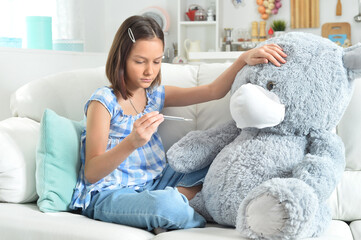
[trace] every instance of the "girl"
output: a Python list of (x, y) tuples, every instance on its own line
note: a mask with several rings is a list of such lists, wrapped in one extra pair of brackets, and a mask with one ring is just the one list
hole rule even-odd
[(205, 219), (192, 209), (187, 202), (199, 191), (207, 169), (186, 175), (174, 172), (166, 163), (165, 154), (157, 128), (164, 120), (161, 110), (169, 106), (183, 106), (223, 98), (230, 89), (236, 74), (246, 63), (251, 65), (270, 62), (278, 66), (285, 61), (286, 54), (276, 45), (267, 45), (244, 53), (223, 73), (212, 84), (189, 88), (181, 88), (173, 86), (161, 86), (161, 64), (164, 47), (164, 38), (162, 30), (153, 19), (140, 16), (132, 16), (124, 21), (117, 32), (109, 53), (106, 65), (106, 74), (112, 86), (99, 88), (91, 97), (85, 105), (86, 127), (82, 134), (81, 160), (82, 164), (77, 184), (72, 199), (71, 208), (81, 210), (82, 214), (90, 218), (148, 229), (160, 228), (171, 229), (201, 227), (205, 225)]

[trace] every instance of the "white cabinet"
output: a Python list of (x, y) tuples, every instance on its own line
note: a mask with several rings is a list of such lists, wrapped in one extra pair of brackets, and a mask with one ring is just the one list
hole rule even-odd
[[(189, 61), (215, 61), (234, 60), (243, 52), (221, 52), (221, 47), (223, 34), (221, 34), (222, 30), (220, 27), (220, 0), (178, 0), (178, 49), (178, 56), (182, 56), (188, 58)], [(207, 12), (209, 8), (212, 8), (216, 18), (212, 21), (190, 21), (186, 14), (188, 11), (190, 6), (195, 4), (198, 5), (204, 9), (207, 17)], [(199, 40), (200, 44), (200, 51), (192, 51), (187, 53), (185, 49), (184, 43), (187, 38), (194, 42)]]

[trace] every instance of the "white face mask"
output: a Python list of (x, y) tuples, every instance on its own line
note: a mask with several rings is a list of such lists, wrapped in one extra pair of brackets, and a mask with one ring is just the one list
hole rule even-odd
[(232, 96), (230, 102), (230, 109), (232, 117), (235, 121), (238, 128), (242, 129), (244, 128), (251, 127), (260, 129), (268, 127), (276, 126), (283, 121), (285, 113), (285, 106), (281, 104), (279, 99), (277, 95), (259, 86), (248, 83), (249, 84), (242, 85)]

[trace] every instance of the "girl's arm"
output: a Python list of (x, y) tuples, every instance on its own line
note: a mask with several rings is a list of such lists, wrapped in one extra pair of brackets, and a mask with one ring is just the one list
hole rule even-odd
[(149, 141), (152, 135), (156, 130), (160, 123), (164, 120), (162, 115), (157, 112), (153, 112), (146, 114), (140, 118), (134, 123), (132, 132), (116, 146), (112, 150), (106, 151), (109, 133), (111, 116), (104, 106), (100, 103), (96, 101), (92, 101), (89, 105), (87, 112), (86, 143), (85, 162), (84, 175), (88, 182), (94, 183), (106, 176), (119, 166), (133, 151), (142, 146)]
[(249, 50), (243, 54), (213, 82), (209, 84), (190, 88), (183, 88), (172, 86), (165, 86), (165, 100), (164, 107), (175, 106), (185, 106), (222, 98), (228, 93), (231, 88), (233, 82), (236, 75), (246, 64), (251, 65), (266, 63), (270, 62), (279, 67), (281, 63), (285, 63), (284, 58), (287, 56), (277, 44), (269, 44), (261, 47)]

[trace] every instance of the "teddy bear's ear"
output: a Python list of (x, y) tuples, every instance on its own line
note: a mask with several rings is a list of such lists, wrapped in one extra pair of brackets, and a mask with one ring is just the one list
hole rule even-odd
[(361, 77), (361, 43), (359, 43), (355, 45), (346, 49), (345, 48), (345, 53), (343, 57), (344, 66), (355, 74), (355, 78)]

